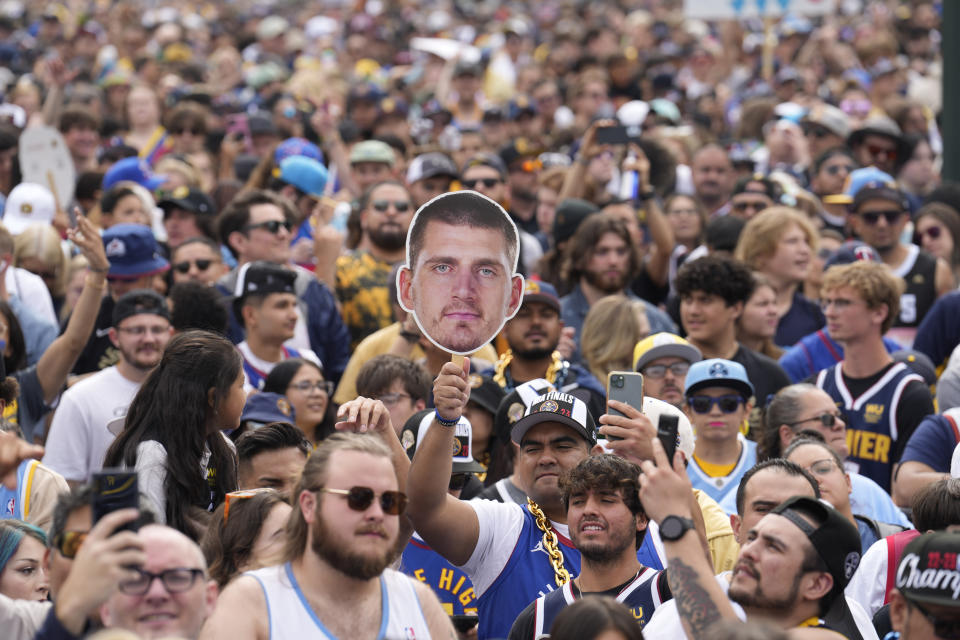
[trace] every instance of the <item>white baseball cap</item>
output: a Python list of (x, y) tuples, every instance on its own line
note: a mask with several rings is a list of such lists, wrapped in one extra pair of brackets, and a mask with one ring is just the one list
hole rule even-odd
[(2, 222), (12, 235), (17, 235), (21, 233), (32, 224), (51, 224), (56, 211), (56, 205), (54, 197), (51, 191), (42, 185), (33, 183), (21, 183), (11, 191), (6, 201)]

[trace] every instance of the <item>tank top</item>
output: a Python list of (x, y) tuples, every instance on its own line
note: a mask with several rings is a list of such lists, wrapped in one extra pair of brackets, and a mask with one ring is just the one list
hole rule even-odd
[[(300, 640), (304, 638), (336, 640), (335, 636), (327, 629), (310, 606), (298, 584), (290, 563), (261, 569), (245, 573), (260, 582), (267, 606), (269, 635), (270, 640)], [(431, 638), (412, 579), (398, 572), (387, 568), (380, 577), (382, 604), (381, 624), (376, 640), (419, 640)], [(359, 611), (355, 615), (364, 615)]]

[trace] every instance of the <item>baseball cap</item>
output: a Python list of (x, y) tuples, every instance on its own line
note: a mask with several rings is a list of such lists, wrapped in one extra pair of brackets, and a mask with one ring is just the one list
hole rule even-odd
[(33, 183), (20, 183), (10, 192), (5, 203), (2, 222), (12, 235), (17, 235), (33, 224), (48, 224), (53, 220), (56, 209), (56, 203), (52, 192), (42, 185)]
[(280, 179), (307, 194), (317, 197), (322, 196), (328, 179), (328, 173), (325, 167), (317, 160), (302, 155), (293, 155), (281, 161), (278, 171)]
[(635, 345), (633, 353), (634, 367), (636, 371), (640, 371), (649, 363), (654, 360), (665, 357), (678, 357), (693, 363), (702, 360), (702, 355), (699, 349), (680, 336), (666, 332), (661, 332), (649, 336), (640, 341)]
[(437, 176), (448, 176), (454, 179), (458, 178), (459, 174), (456, 166), (452, 159), (444, 153), (438, 152), (429, 152), (418, 156), (411, 162), (406, 175), (406, 183), (411, 184), (421, 180)]
[(123, 181), (132, 181), (152, 191), (156, 190), (169, 178), (165, 175), (154, 174), (146, 160), (138, 157), (129, 157), (116, 162), (104, 175), (102, 188), (104, 192), (117, 183)]
[(531, 302), (540, 302), (546, 304), (560, 313), (561, 308), (558, 295), (553, 285), (547, 282), (540, 281), (529, 279), (525, 279), (525, 285), (522, 303)]
[(323, 154), (317, 145), (303, 138), (293, 137), (285, 140), (278, 145), (274, 152), (274, 163), (279, 166), (284, 159), (294, 156), (302, 156), (310, 158), (322, 163), (324, 159)]
[(505, 395), (504, 391), (490, 376), (483, 376), (475, 373), (468, 376), (468, 383), (471, 388), (469, 400), (491, 414), (496, 414), (498, 408)]
[(112, 326), (116, 327), (120, 322), (129, 317), (141, 314), (157, 315), (170, 320), (171, 315), (165, 298), (153, 290), (141, 289), (128, 292), (119, 298), (114, 306), (112, 314)]
[(538, 112), (535, 102), (529, 96), (523, 95), (518, 95), (508, 103), (507, 107), (508, 111), (508, 116), (510, 120), (516, 120), (522, 115), (536, 115)]
[(294, 424), (295, 418), (295, 410), (283, 394), (268, 392), (258, 392), (248, 397), (243, 409), (240, 420), (240, 424), (251, 421), (256, 423), (260, 426), (275, 422)]
[(896, 589), (910, 600), (956, 608), (960, 597), (960, 567), (957, 563), (957, 559), (960, 554), (960, 533), (951, 533), (943, 531), (935, 531), (918, 536), (909, 542), (904, 549), (896, 574)]
[(573, 236), (580, 223), (590, 215), (599, 211), (598, 207), (589, 201), (573, 198), (568, 198), (561, 201), (556, 208), (553, 226), (553, 235), (556, 243), (564, 242)]
[(803, 121), (809, 123), (819, 125), (845, 140), (850, 136), (850, 124), (848, 115), (837, 107), (827, 104), (816, 105), (804, 118)]
[(102, 237), (106, 255), (110, 263), (108, 278), (121, 279), (134, 279), (144, 276), (164, 272), (169, 269), (169, 262), (160, 255), (158, 244), (149, 227), (137, 224), (116, 224), (104, 231)]
[(893, 119), (884, 115), (879, 115), (867, 118), (860, 127), (852, 132), (847, 142), (848, 146), (855, 147), (868, 135), (875, 135), (887, 137), (895, 141), (900, 145), (902, 142), (902, 131)]
[[(532, 143), (524, 138), (516, 138), (500, 149), (498, 153), (503, 163), (508, 169), (513, 165), (519, 161), (539, 155), (542, 149)], [(530, 172), (527, 168), (523, 168), (524, 171)]]
[(909, 208), (908, 202), (892, 176), (875, 167), (867, 167), (852, 171), (847, 177), (844, 184), (843, 193), (824, 196), (823, 201), (828, 204), (844, 204), (851, 205), (854, 210), (867, 199), (885, 199), (895, 203), (905, 210)]
[(513, 425), (523, 417), (527, 409), (534, 400), (549, 391), (555, 390), (554, 386), (544, 378), (537, 378), (518, 385), (503, 398), (498, 407), (494, 419), (494, 433), (499, 441), (506, 442), (510, 439), (510, 435)]
[(367, 140), (358, 143), (351, 148), (350, 159), (350, 163), (353, 164), (364, 162), (384, 163), (393, 168), (396, 161), (394, 150), (389, 145), (382, 141), (376, 140)]
[(837, 265), (845, 265), (862, 260), (876, 262), (880, 262), (879, 254), (869, 245), (860, 241), (851, 240), (846, 242), (831, 254), (825, 262), (824, 269)]
[(901, 349), (890, 354), (895, 362), (904, 362), (915, 373), (921, 376), (924, 380), (925, 384), (929, 386), (935, 385), (937, 381), (937, 377), (936, 368), (929, 356), (919, 351), (912, 349)]
[(695, 445), (695, 438), (690, 420), (683, 411), (664, 401), (646, 395), (643, 399), (643, 413), (652, 423), (656, 427), (661, 415), (669, 415), (678, 417), (677, 449), (683, 452), (687, 460), (692, 459)]
[(754, 388), (747, 375), (745, 368), (739, 363), (724, 359), (715, 358), (696, 362), (691, 365), (686, 377), (684, 395), (688, 396), (698, 390), (711, 387), (728, 387), (738, 390), (748, 399), (755, 394)]
[(180, 186), (175, 189), (167, 196), (160, 200), (157, 204), (167, 214), (170, 210), (175, 208), (184, 210), (198, 215), (209, 216), (215, 215), (215, 207), (213, 201), (203, 192), (198, 189), (185, 186)]
[[(472, 425), (465, 416), (461, 416), (455, 427), (453, 450), (453, 473), (484, 473), (487, 468), (472, 458)], [(416, 413), (407, 420), (400, 433), (400, 443), (408, 455), (412, 459), (418, 446), (422, 442), (434, 419), (434, 409), (428, 409)]]
[(237, 276), (237, 281), (234, 294), (236, 299), (242, 299), (251, 294), (262, 295), (273, 293), (295, 293), (296, 273), (290, 269), (274, 263), (263, 261), (254, 261), (241, 266)]
[(536, 398), (526, 410), (523, 417), (514, 424), (511, 430), (511, 439), (519, 445), (527, 431), (538, 424), (545, 422), (556, 422), (569, 427), (575, 431), (591, 445), (596, 444), (597, 436), (597, 427), (584, 401), (570, 394), (557, 391), (551, 391)]
[(263, 19), (258, 25), (256, 31), (256, 36), (258, 40), (267, 40), (272, 39), (286, 32), (290, 26), (286, 19), (275, 15), (271, 15)]
[[(808, 496), (795, 496), (775, 507), (770, 513), (785, 517), (798, 527), (806, 536), (834, 579), (834, 584), (831, 594), (837, 600), (843, 601), (842, 593), (859, 565), (861, 556), (861, 540), (857, 528), (834, 508), (825, 502)], [(814, 520), (813, 525), (808, 520)]]
[(507, 174), (507, 170), (506, 166), (499, 156), (487, 152), (483, 152), (471, 157), (465, 162), (461, 174), (465, 173), (470, 168), (476, 166), (486, 166), (494, 169), (500, 174), (501, 178), (505, 178)]

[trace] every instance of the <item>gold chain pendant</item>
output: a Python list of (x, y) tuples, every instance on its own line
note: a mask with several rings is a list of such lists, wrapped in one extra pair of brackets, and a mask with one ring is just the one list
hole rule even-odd
[(527, 507), (530, 512), (535, 518), (538, 528), (544, 532), (543, 539), (543, 546), (548, 555), (555, 574), (555, 580), (558, 587), (561, 587), (571, 579), (569, 572), (564, 567), (564, 559), (559, 549), (558, 540), (544, 513), (534, 501), (528, 497)]

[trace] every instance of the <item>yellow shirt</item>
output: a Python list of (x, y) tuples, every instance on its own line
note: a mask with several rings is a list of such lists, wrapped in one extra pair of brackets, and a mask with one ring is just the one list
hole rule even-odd
[(739, 554), (739, 545), (736, 539), (727, 515), (717, 502), (702, 491), (694, 489), (694, 493), (701, 511), (704, 521), (707, 541), (713, 563), (715, 574), (733, 570)]

